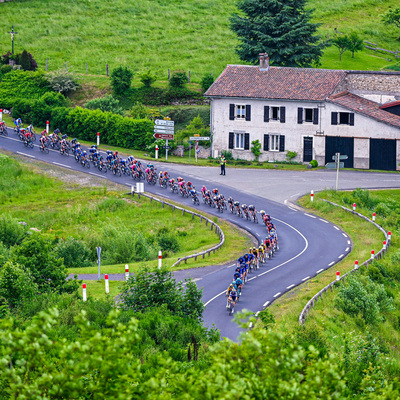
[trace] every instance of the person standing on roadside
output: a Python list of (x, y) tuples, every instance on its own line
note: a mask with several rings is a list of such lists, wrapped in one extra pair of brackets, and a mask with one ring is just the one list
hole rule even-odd
[(220, 162), (221, 169), (221, 171), (220, 175), (225, 175), (226, 160), (224, 156), (222, 154)]

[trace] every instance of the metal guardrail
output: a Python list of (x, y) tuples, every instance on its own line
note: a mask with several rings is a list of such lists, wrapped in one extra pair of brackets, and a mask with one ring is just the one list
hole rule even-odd
[(388, 250), (391, 240), (386, 231), (379, 225), (373, 221), (366, 217), (360, 213), (324, 199), (321, 199), (328, 203), (341, 208), (346, 211), (348, 211), (364, 219), (372, 224), (384, 233), (387, 244), (375, 255), (374, 259), (369, 259), (363, 262), (357, 269), (355, 268), (350, 271), (342, 276), (341, 276), (339, 280), (335, 280), (322, 289), (309, 300), (303, 309), (299, 317), (299, 324), (304, 325), (308, 313), (318, 299), (323, 297), (323, 295), (327, 293), (328, 289), (333, 290), (334, 285), (342, 280), (344, 282), (347, 276), (352, 273), (356, 272), (359, 268), (363, 266), (367, 266), (372, 263), (376, 259), (380, 259)]
[[(214, 253), (225, 243), (225, 236), (220, 226), (215, 223), (208, 218), (198, 213), (193, 212), (182, 207), (177, 206), (173, 204), (147, 194), (143, 193), (137, 193), (139, 200), (141, 195), (149, 198), (151, 202), (154, 200), (162, 204), (163, 209), (165, 205), (172, 207), (173, 211), (178, 210), (182, 211), (182, 217), (186, 213), (192, 215), (192, 219), (199, 217), (201, 223), (204, 219), (206, 226), (210, 223), (210, 229), (215, 231), (219, 236), (220, 240), (218, 244), (208, 249), (201, 252), (183, 257), (178, 259), (172, 266), (173, 267), (180, 264), (182, 261), (186, 264), (188, 259), (194, 258), (196, 261), (198, 257), (202, 257), (204, 259), (206, 254), (210, 255), (212, 251)], [(134, 195), (135, 193), (133, 190), (130, 194)]]

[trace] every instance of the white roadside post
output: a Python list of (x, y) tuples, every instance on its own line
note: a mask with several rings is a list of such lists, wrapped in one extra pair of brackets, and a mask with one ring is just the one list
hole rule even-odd
[(356, 203), (353, 203), (353, 211), (356, 211)]
[(359, 265), (358, 264), (358, 260), (355, 260), (355, 264), (354, 269), (358, 269)]
[(383, 242), (383, 248), (385, 251), (387, 247), (387, 243), (385, 239)]
[(83, 301), (87, 301), (86, 285), (84, 282), (82, 286), (83, 296)]
[(374, 250), (371, 250), (371, 260), (374, 260), (375, 256)]
[(338, 270), (336, 273), (336, 281), (339, 281), (340, 279), (340, 273)]
[(155, 147), (155, 159), (158, 159), (158, 151), (159, 149), (157, 144)]
[(0, 109), (0, 121), (2, 121), (3, 117), (3, 109)]
[(100, 134), (101, 133), (97, 132), (97, 144), (98, 148), (100, 144)]
[(311, 191), (311, 202), (313, 202), (314, 198), (314, 193), (312, 189)]
[(98, 262), (98, 281), (102, 280), (101, 279), (101, 247), (97, 247), (96, 250), (97, 250)]
[(375, 222), (376, 215), (375, 211), (372, 215), (372, 221)]
[(391, 241), (391, 231), (388, 231), (388, 241)]
[(162, 251), (159, 251), (158, 256), (158, 268), (160, 269), (162, 266)]
[(109, 294), (109, 283), (108, 274), (105, 274), (105, 290), (106, 294)]
[(49, 134), (49, 121), (46, 121), (46, 133)]
[(129, 266), (127, 263), (125, 266), (125, 281), (128, 281), (129, 279)]

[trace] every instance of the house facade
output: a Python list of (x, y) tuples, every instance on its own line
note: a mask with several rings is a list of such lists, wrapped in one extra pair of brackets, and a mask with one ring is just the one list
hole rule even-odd
[(259, 161), (284, 161), (289, 150), (297, 153), (295, 160), (307, 163), (315, 158), (321, 166), (332, 161), (332, 156), (337, 152), (348, 155), (345, 166), (354, 168), (394, 170), (400, 169), (400, 72), (388, 72), (348, 71), (275, 67), (269, 66), (267, 54), (260, 54), (260, 66), (228, 65), (205, 94), (211, 101), (211, 117), (212, 149), (214, 157), (224, 150), (230, 150), (235, 158), (253, 160), (254, 156), (251, 150), (253, 140), (257, 140), (262, 144)]

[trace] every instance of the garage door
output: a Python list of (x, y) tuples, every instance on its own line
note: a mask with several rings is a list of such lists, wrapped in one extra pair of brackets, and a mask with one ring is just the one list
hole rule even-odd
[(388, 139), (370, 139), (370, 169), (389, 170), (396, 170), (396, 140)]
[(342, 155), (347, 155), (348, 159), (344, 161), (344, 168), (353, 168), (354, 162), (354, 138), (334, 136), (326, 136), (325, 145), (325, 163), (332, 162), (332, 157), (335, 153), (339, 153)]

